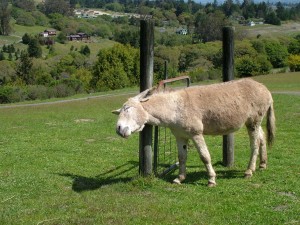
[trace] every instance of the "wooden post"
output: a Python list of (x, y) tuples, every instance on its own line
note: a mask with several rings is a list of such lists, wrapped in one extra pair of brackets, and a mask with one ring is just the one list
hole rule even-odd
[[(147, 89), (152, 87), (153, 79), (153, 69), (154, 47), (154, 23), (151, 19), (140, 20), (140, 90), (141, 92)], [(139, 162), (139, 171), (142, 176), (147, 176), (152, 174), (152, 125), (145, 125), (144, 129), (140, 134), (140, 139)]]
[[(226, 82), (234, 79), (234, 28), (232, 27), (223, 27), (223, 31), (222, 29), (223, 35), (223, 82)], [(234, 164), (234, 135), (232, 132), (231, 134), (225, 135), (223, 137), (223, 164), (227, 167), (232, 167)]]

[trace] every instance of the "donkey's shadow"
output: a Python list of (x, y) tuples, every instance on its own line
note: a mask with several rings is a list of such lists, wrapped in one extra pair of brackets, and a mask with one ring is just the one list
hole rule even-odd
[(127, 177), (121, 176), (123, 175), (134, 169), (137, 169), (139, 163), (134, 161), (130, 161), (126, 163), (115, 168), (100, 174), (94, 177), (87, 177), (79, 175), (77, 175), (69, 173), (63, 173), (57, 174), (65, 177), (69, 177), (73, 179), (72, 188), (72, 190), (76, 192), (80, 192), (94, 190), (110, 185), (118, 183), (126, 183), (132, 180), (134, 178), (129, 176)]
[[(73, 179), (72, 188), (73, 191), (78, 192), (89, 191), (99, 189), (109, 185), (120, 183), (125, 183), (129, 182), (133, 180), (135, 176), (125, 176), (132, 170), (138, 170), (139, 163), (135, 161), (130, 161), (122, 165), (115, 167), (115, 168), (100, 174), (94, 177), (87, 177), (79, 175), (68, 173), (62, 173), (57, 175), (71, 178)], [(201, 183), (206, 186), (208, 177), (207, 176), (207, 172), (203, 170), (195, 172), (191, 172), (187, 174), (187, 178), (183, 183), (190, 184)], [(243, 171), (231, 170), (216, 170), (219, 179), (230, 179), (239, 178), (243, 176)], [(176, 170), (171, 172), (165, 176), (160, 178), (168, 182), (172, 182), (172, 180), (176, 178), (178, 170)], [(189, 166), (192, 167), (199, 167), (197, 166)]]

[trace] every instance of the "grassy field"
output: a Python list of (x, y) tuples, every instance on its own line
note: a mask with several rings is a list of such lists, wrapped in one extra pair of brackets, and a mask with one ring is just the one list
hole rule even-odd
[[(207, 142), (217, 174), (217, 188), (206, 188), (207, 178), (204, 167), (200, 161), (194, 148), (190, 145), (188, 159), (188, 176), (184, 185), (173, 185), (169, 182), (175, 177), (177, 172), (162, 178), (142, 178), (138, 176), (138, 134), (126, 140), (118, 137), (114, 130), (116, 118), (110, 111), (119, 107), (129, 97), (125, 95), (106, 97), (70, 102), (36, 106), (21, 106), (10, 108), (0, 108), (0, 122), (1, 126), (0, 145), (0, 224), (207, 224), (300, 224), (300, 171), (299, 167), (300, 151), (299, 125), (300, 113), (300, 95), (274, 94), (277, 123), (277, 138), (274, 146), (269, 152), (269, 165), (266, 171), (257, 171), (251, 179), (244, 179), (243, 174), (249, 160), (249, 148), (248, 139), (244, 128), (237, 132), (235, 138), (235, 166), (229, 169), (220, 165), (222, 148), (221, 137), (207, 137)], [(287, 86), (289, 91), (300, 91), (299, 74), (282, 75), (277, 75), (256, 77), (275, 91), (284, 91)]]

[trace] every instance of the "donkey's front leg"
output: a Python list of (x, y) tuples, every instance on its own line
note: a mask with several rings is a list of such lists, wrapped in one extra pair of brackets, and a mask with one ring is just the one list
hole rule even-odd
[(211, 159), (210, 154), (207, 148), (203, 135), (195, 135), (193, 138), (193, 140), (197, 148), (199, 154), (202, 161), (205, 165), (209, 177), (208, 184), (209, 187), (212, 187), (216, 185), (216, 181), (215, 180), (216, 174), (213, 168), (211, 163)]
[(182, 181), (185, 180), (186, 176), (186, 169), (187, 151), (187, 144), (188, 140), (177, 137), (176, 138), (178, 151), (179, 167), (179, 174), (178, 178), (174, 179), (172, 183), (181, 184)]

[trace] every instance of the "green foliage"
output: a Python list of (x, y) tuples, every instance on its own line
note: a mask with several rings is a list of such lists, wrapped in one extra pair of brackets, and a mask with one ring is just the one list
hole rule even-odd
[(48, 26), (49, 24), (49, 18), (42, 13), (43, 12), (38, 11), (34, 11), (33, 10), (32, 15), (35, 19), (35, 24), (39, 26)]
[(77, 70), (70, 76), (74, 79), (75, 79), (79, 80), (82, 83), (83, 87), (86, 92), (90, 92), (91, 90), (90, 83), (92, 79), (92, 72), (84, 68), (81, 68)]
[(273, 40), (264, 40), (265, 45), (265, 49), (269, 60), (275, 69), (276, 68), (280, 68), (286, 66), (286, 62), (288, 55), (288, 51), (286, 46), (282, 45), (279, 41)]
[(12, 78), (13, 80), (15, 76), (15, 62), (12, 62), (7, 60), (4, 60), (0, 61), (0, 69), (1, 67), (0, 74), (0, 85), (4, 85), (11, 82)]
[(27, 51), (29, 55), (29, 57), (41, 58), (40, 57), (42, 56), (42, 49), (40, 45), (39, 40), (37, 38), (33, 38), (29, 41)]
[(288, 58), (288, 65), (291, 71), (295, 72), (296, 71), (300, 71), (300, 55), (290, 55)]
[(154, 80), (157, 81), (165, 79), (164, 73), (165, 69), (165, 60), (167, 63), (167, 74), (169, 78), (174, 77), (176, 77), (178, 73), (178, 68), (180, 53), (180, 49), (175, 47), (173, 48), (164, 46), (160, 46), (156, 48), (155, 47), (154, 56), (154, 71), (155, 75)]
[(66, 34), (64, 32), (60, 32), (60, 34), (59, 32), (56, 38), (56, 41), (62, 44), (65, 44), (67, 40)]
[(26, 84), (31, 84), (34, 82), (34, 78), (31, 73), (31, 71), (33, 64), (32, 60), (27, 52), (23, 51), (21, 54), (20, 59), (16, 67), (16, 75), (20, 80)]
[(70, 2), (65, 0), (45, 0), (43, 3), (43, 9), (45, 14), (48, 15), (55, 13), (60, 14), (66, 16), (70, 15), (72, 14), (70, 6)]
[(199, 36), (199, 37), (203, 42), (207, 42), (212, 41), (221, 40), (222, 36), (222, 27), (226, 26), (228, 23), (225, 16), (223, 12), (219, 11), (214, 12), (206, 14), (207, 13), (198, 13), (196, 17), (195, 26), (196, 32)]
[(22, 37), (22, 43), (26, 45), (28, 45), (30, 42), (32, 38), (28, 33), (25, 33)]
[(246, 55), (242, 57), (237, 59), (236, 61), (236, 65), (235, 66), (239, 77), (248, 77), (256, 75), (259, 70), (259, 66), (257, 62), (251, 57), (247, 55)]
[(268, 13), (265, 19), (265, 22), (273, 25), (281, 25), (281, 23), (280, 19), (279, 19), (274, 11), (270, 11), (272, 12)]
[(90, 47), (89, 49), (88, 45), (84, 45), (86, 46), (81, 46), (80, 53), (86, 56), (89, 56), (90, 54)]
[(25, 10), (26, 11), (33, 11), (35, 8), (35, 4), (34, 0), (12, 0), (12, 4), (17, 7)]
[(288, 48), (288, 52), (291, 54), (300, 54), (300, 39), (297, 39), (297, 37), (289, 43)]
[(126, 87), (130, 86), (135, 85), (139, 82), (139, 69), (137, 64), (138, 62), (138, 51), (132, 47), (118, 44), (109, 49), (100, 50), (97, 61), (93, 68), (93, 78), (91, 82), (92, 86), (97, 90), (112, 90)]
[(24, 11), (19, 10), (19, 12), (14, 17), (16, 21), (17, 24), (25, 26), (34, 26), (36, 24), (36, 20), (32, 15), (32, 13)]
[(0, 35), (8, 35), (12, 32), (12, 28), (10, 23), (11, 15), (11, 10), (9, 6), (9, 1), (7, 0), (1, 0), (0, 3)]
[(121, 43), (125, 45), (128, 44), (129, 44), (134, 47), (139, 47), (140, 38), (140, 34), (138, 29), (137, 28), (133, 28), (125, 27), (125, 28), (119, 31), (116, 31), (114, 35), (114, 40)]

